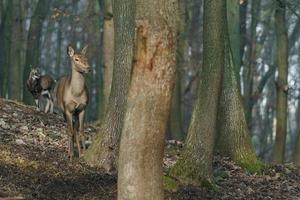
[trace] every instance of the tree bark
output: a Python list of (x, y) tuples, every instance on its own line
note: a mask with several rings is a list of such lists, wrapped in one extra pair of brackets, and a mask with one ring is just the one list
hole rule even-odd
[(119, 140), (123, 125), (127, 96), (130, 80), (134, 44), (133, 46), (134, 34), (134, 19), (135, 5), (132, 0), (115, 0), (113, 5), (114, 21), (114, 28), (116, 31), (114, 35), (115, 44), (114, 49), (114, 64), (113, 77), (110, 95), (106, 113), (100, 129), (97, 134), (94, 141), (86, 153), (85, 160), (91, 165), (96, 165), (103, 168), (108, 172), (113, 172), (116, 168), (116, 160), (119, 148)]
[(60, 76), (61, 72), (62, 54), (62, 29), (61, 31), (62, 27), (62, 23), (61, 19), (59, 19), (58, 24), (57, 33), (56, 38), (57, 36), (56, 51), (56, 57), (55, 70), (56, 76)]
[(217, 112), (219, 97), (221, 90), (223, 68), (224, 66), (224, 22), (226, 12), (225, 7), (225, 1), (221, 0), (204, 0), (204, 7), (203, 48), (203, 66), (199, 81), (198, 96), (195, 102), (194, 108), (185, 147), (179, 159), (173, 168), (171, 173), (184, 181), (198, 184), (211, 182), (212, 178), (212, 164), (215, 135), (217, 128)]
[(111, 90), (112, 80), (113, 76), (114, 56), (114, 20), (112, 6), (112, 0), (104, 0), (104, 23), (103, 30), (104, 28), (103, 43), (103, 54), (104, 64), (103, 83), (104, 105), (104, 109), (107, 109), (109, 97)]
[(299, 166), (300, 164), (300, 131), (298, 131), (296, 141), (294, 156), (294, 163)]
[(284, 1), (279, 0), (276, 2), (275, 19), (275, 23), (276, 43), (277, 53), (276, 57), (277, 61), (278, 72), (277, 83), (276, 81), (277, 86), (276, 121), (276, 135), (274, 147), (273, 152), (273, 162), (278, 164), (279, 163), (283, 163), (284, 161), (285, 146), (287, 130), (287, 101), (288, 85), (287, 81), (288, 71), (288, 44), (287, 31), (285, 17), (285, 12), (286, 6)]
[[(26, 82), (28, 78), (30, 72), (31, 66), (35, 66), (36, 68), (39, 64), (40, 46), (40, 40), (43, 22), (46, 17), (51, 5), (51, 0), (47, 1), (39, 0), (36, 7), (35, 11), (32, 17), (28, 34), (27, 45), (26, 50), (27, 48), (26, 55), (25, 64), (23, 72), (23, 85), (26, 85)], [(33, 103), (32, 96), (25, 86), (24, 88), (23, 86), (23, 101), (28, 104), (32, 104)]]
[[(222, 90), (218, 113), (218, 134), (217, 141), (215, 146), (220, 154), (229, 157), (238, 164), (245, 169), (252, 172), (260, 171), (261, 166), (256, 157), (255, 152), (252, 146), (245, 117), (244, 110), (238, 86), (239, 83), (236, 76), (235, 65), (238, 64), (235, 60), (232, 50), (235, 46), (237, 42), (233, 41), (241, 39), (238, 37), (233, 37), (235, 34), (229, 30), (235, 27), (231, 25), (230, 27), (228, 22), (232, 23), (229, 16), (227, 19), (228, 28), (225, 32), (225, 52), (226, 50), (225, 65)], [(239, 27), (238, 22), (235, 26)], [(227, 16), (231, 14), (228, 12)], [(228, 36), (232, 33), (231, 37)], [(238, 56), (236, 59), (240, 57)]]
[(244, 54), (245, 50), (245, 47), (247, 43), (247, 14), (248, 0), (242, 0), (244, 1), (240, 1), (240, 33), (241, 37), (240, 44), (240, 60), (242, 63)]
[(154, 0), (150, 1), (146, 0), (137, 0), (136, 28), (135, 51), (131, 82), (129, 91), (124, 124), (121, 137), (118, 180), (118, 200), (148, 200), (152, 199), (159, 200), (163, 200), (162, 175), (162, 163), (164, 147), (164, 138), (171, 105), (172, 93), (175, 82), (176, 60), (176, 36), (177, 14), (178, 10), (176, 1), (172, 0)]
[(237, 84), (239, 91), (240, 89), (240, 73), (241, 61), (240, 50), (241, 42), (240, 19), (240, 0), (228, 0), (226, 1), (227, 13), (227, 21), (231, 22), (226, 24), (228, 24), (229, 38), (230, 42), (230, 46), (233, 58), (234, 70), (236, 78), (238, 85)]
[(10, 51), (10, 55), (9, 59), (10, 59), (9, 73), (9, 77), (8, 98), (16, 100), (21, 100), (21, 94), (22, 94), (21, 90), (22, 88), (21, 73), (22, 65), (21, 67), (22, 61), (21, 53), (22, 47), (22, 39), (23, 39), (22, 35), (23, 25), (22, 21), (21, 2), (14, 0), (12, 0), (13, 4), (13, 13), (15, 13), (12, 17), (12, 26), (13, 30), (10, 36), (11, 37), (10, 42), (11, 40)]
[(11, 39), (13, 16), (13, 1), (8, 1), (7, 4), (6, 10), (2, 24), (3, 24), (2, 29), (2, 34), (3, 34), (0, 39), (2, 41), (3, 45), (2, 64), (2, 69), (1, 73), (2, 77), (2, 86), (1, 84), (2, 97), (7, 97), (8, 93), (8, 89), (9, 83), (8, 84), (9, 78), (9, 71), (11, 55), (11, 50), (10, 52), (11, 44)]
[(248, 46), (249, 48), (247, 54), (246, 69), (244, 84), (244, 101), (246, 120), (249, 128), (251, 129), (252, 125), (252, 111), (253, 105), (254, 105), (252, 101), (253, 89), (253, 79), (256, 63), (256, 28), (257, 27), (260, 2), (262, 1), (258, 0), (254, 0), (252, 1), (251, 14), (251, 22), (250, 29), (249, 42)]
[(179, 18), (177, 28), (177, 33), (178, 41), (177, 45), (176, 66), (177, 67), (176, 80), (174, 94), (172, 100), (171, 112), (169, 122), (169, 130), (171, 133), (172, 139), (180, 140), (184, 139), (183, 129), (182, 100), (183, 91), (182, 90), (182, 73), (187, 66), (188, 54), (188, 42), (187, 33), (188, 29), (187, 15), (186, 10), (187, 4), (186, 0), (179, 0)]

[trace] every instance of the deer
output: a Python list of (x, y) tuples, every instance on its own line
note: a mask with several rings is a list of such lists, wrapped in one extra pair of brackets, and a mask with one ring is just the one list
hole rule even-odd
[[(87, 46), (82, 49), (80, 53), (75, 53), (74, 49), (69, 45), (67, 48), (67, 53), (70, 59), (71, 67), (71, 75), (62, 77), (57, 84), (56, 97), (57, 105), (62, 112), (65, 120), (67, 123), (67, 132), (69, 139), (68, 150), (68, 154), (71, 162), (73, 160), (74, 154), (74, 137), (76, 140), (79, 157), (82, 157), (86, 148), (85, 144), (84, 127), (85, 110), (88, 104), (89, 100), (89, 94), (88, 89), (85, 83), (85, 74), (89, 73), (91, 69), (86, 56)], [(81, 151), (80, 141), (82, 142), (83, 150)]]
[(47, 102), (44, 111), (47, 114), (50, 108), (50, 113), (53, 113), (53, 109), (54, 105), (53, 100), (51, 93), (52, 90), (55, 82), (53, 78), (49, 75), (41, 75), (39, 69), (35, 67), (33, 67), (30, 72), (29, 77), (26, 83), (27, 83), (27, 88), (34, 98), (36, 106), (37, 111), (40, 111), (40, 97), (42, 96), (46, 98)]

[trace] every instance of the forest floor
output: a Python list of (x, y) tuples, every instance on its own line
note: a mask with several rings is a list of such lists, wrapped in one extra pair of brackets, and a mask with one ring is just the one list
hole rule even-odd
[[(73, 199), (89, 200), (92, 199), (116, 199), (117, 191), (117, 179), (115, 175), (109, 175), (104, 173), (99, 169), (87, 166), (83, 161), (77, 160), (71, 164), (67, 158), (67, 137), (65, 133), (65, 124), (63, 118), (56, 114), (46, 114), (36, 111), (34, 107), (30, 106), (26, 106), (17, 102), (0, 99), (0, 200), (17, 199), (56, 199), (60, 200)], [(287, 199), (292, 200), (300, 199), (300, 169), (290, 165), (284, 165), (268, 166), (259, 174), (250, 174), (244, 171), (228, 159), (224, 158), (216, 157), (214, 163), (214, 171), (216, 186), (214, 191), (205, 188), (188, 185), (183, 185), (174, 180), (175, 185), (165, 185), (165, 199), (176, 199), (180, 200), (197, 199)], [(174, 164), (180, 153), (182, 146), (181, 142), (171, 141), (167, 141), (164, 162), (164, 172), (168, 171), (168, 168)], [(96, 131), (97, 126), (88, 125), (85, 129), (87, 135), (92, 136)]]

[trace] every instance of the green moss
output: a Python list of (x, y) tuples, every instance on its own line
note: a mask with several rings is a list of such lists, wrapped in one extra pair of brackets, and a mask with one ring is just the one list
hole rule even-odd
[(180, 159), (172, 169), (171, 167), (170, 173), (172, 176), (176, 176), (179, 179), (181, 183), (186, 185), (190, 184), (192, 185), (204, 187), (209, 189), (212, 190), (216, 191), (216, 186), (213, 182), (211, 175), (208, 170), (204, 170), (204, 168), (199, 167), (202, 166), (201, 163), (193, 163), (188, 159)]
[(241, 167), (241, 168), (247, 172), (252, 173), (250, 174), (256, 173), (260, 174), (261, 172), (266, 166), (264, 163), (256, 159), (255, 160), (251, 159), (252, 160), (243, 159), (245, 160), (241, 160), (236, 163)]
[(172, 191), (176, 191), (178, 189), (178, 185), (176, 181), (170, 177), (168, 176), (163, 176), (163, 186), (165, 190)]
[(201, 186), (206, 188), (210, 190), (217, 191), (217, 188), (215, 184), (212, 180), (208, 179), (203, 179), (201, 182)]

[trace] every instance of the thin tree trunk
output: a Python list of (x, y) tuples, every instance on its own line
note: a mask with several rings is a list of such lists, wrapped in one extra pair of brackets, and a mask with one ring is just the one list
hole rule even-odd
[(176, 58), (177, 66), (176, 81), (174, 94), (172, 100), (172, 104), (170, 117), (169, 122), (169, 130), (171, 133), (173, 139), (180, 140), (184, 139), (183, 129), (182, 110), (182, 81), (182, 75), (181, 74), (187, 66), (188, 54), (188, 49), (187, 30), (188, 26), (186, 8), (187, 4), (186, 0), (179, 0), (179, 18), (177, 28), (178, 41), (177, 46), (177, 53)]
[[(35, 66), (35, 67), (39, 65), (40, 45), (40, 40), (43, 22), (46, 17), (49, 10), (50, 5), (51, 1), (46, 0), (48, 1), (39, 0), (36, 7), (35, 11), (31, 19), (30, 28), (29, 28), (26, 51), (26, 59), (23, 74), (23, 85), (26, 85), (26, 81), (28, 78), (30, 72), (31, 66)], [(33, 103), (32, 96), (29, 92), (26, 87), (23, 87), (23, 101), (28, 104), (29, 104)]]
[(12, 27), (14, 31), (12, 31), (11, 38), (10, 54), (9, 79), (9, 85), (8, 98), (18, 100), (22, 99), (21, 98), (21, 84), (22, 86), (21, 77), (21, 60), (22, 38), (22, 17), (21, 6), (20, 2), (16, 1), (17, 0), (12, 0), (13, 4), (13, 9), (15, 14), (13, 15), (12, 22), (13, 22)]
[[(103, 31), (99, 31), (99, 40), (100, 42), (99, 47), (97, 50), (96, 55), (98, 55), (96, 61), (96, 73), (95, 77), (96, 87), (96, 98), (97, 106), (96, 111), (98, 112), (97, 119), (101, 121), (103, 120), (105, 112), (105, 107), (104, 90), (104, 86), (103, 69), (104, 63), (103, 58), (104, 60), (103, 51), (104, 53), (103, 48), (104, 46), (102, 40), (103, 42), (104, 35)], [(103, 0), (98, 0), (100, 16), (99, 14), (98, 18), (97, 23), (98, 30), (104, 30), (104, 2)]]
[(252, 111), (253, 105), (254, 105), (252, 101), (253, 89), (253, 78), (255, 70), (256, 62), (256, 27), (257, 27), (260, 2), (262, 1), (258, 0), (254, 0), (252, 1), (251, 14), (251, 20), (249, 42), (248, 46), (249, 46), (247, 57), (246, 66), (246, 76), (244, 82), (244, 102), (246, 118), (247, 123), (249, 128), (251, 129), (252, 125)]
[(0, 32), (0, 46), (3, 47), (3, 48), (0, 48), (0, 96), (3, 97), (4, 97), (3, 85), (4, 83), (4, 72), (5, 64), (4, 57), (5, 53), (4, 48), (4, 40), (5, 22), (6, 15), (5, 8), (6, 8), (3, 1), (0, 2), (1, 8), (1, 15)]
[(287, 130), (287, 93), (288, 85), (287, 87), (288, 65), (288, 43), (286, 23), (285, 16), (285, 10), (286, 6), (284, 1), (278, 1), (276, 2), (275, 19), (276, 45), (277, 51), (276, 60), (277, 58), (278, 75), (276, 85), (277, 83), (277, 98), (276, 109), (277, 107), (276, 114), (276, 135), (274, 147), (273, 152), (273, 163), (283, 163), (284, 161), (285, 146)]
[(13, 1), (8, 1), (6, 12), (3, 23), (4, 23), (3, 30), (3, 49), (6, 49), (4, 50), (3, 59), (3, 63), (2, 68), (3, 66), (2, 74), (3, 82), (1, 86), (2, 88), (2, 96), (7, 98), (9, 86), (8, 80), (9, 82), (9, 70), (11, 59), (11, 50), (10, 52), (11, 44), (11, 39), (13, 16)]
[(298, 18), (297, 22), (294, 28), (289, 37), (289, 48), (292, 48), (295, 44), (295, 42), (299, 39), (300, 35), (300, 18)]
[(300, 164), (300, 132), (298, 128), (298, 131), (295, 145), (294, 158), (294, 163), (299, 166)]
[(209, 183), (212, 179), (212, 165), (214, 142), (217, 129), (217, 112), (219, 97), (221, 90), (223, 68), (224, 66), (224, 35), (225, 1), (221, 0), (204, 0), (204, 9), (203, 46), (203, 67), (199, 81), (198, 96), (195, 102), (194, 108), (185, 147), (179, 159), (173, 168), (171, 173), (188, 182), (198, 183)]
[(119, 162), (118, 185), (118, 200), (163, 200), (162, 175), (162, 163), (164, 147), (164, 138), (171, 105), (172, 93), (175, 82), (176, 60), (176, 46), (177, 4), (172, 0), (154, 0), (150, 1), (146, 0), (137, 0), (136, 29), (136, 45), (133, 69), (126, 110), (124, 125), (121, 138)]
[(236, 78), (238, 85), (237, 84), (239, 91), (240, 89), (240, 73), (241, 61), (240, 50), (241, 42), (240, 19), (240, 0), (228, 0), (226, 1), (227, 7), (227, 20), (231, 23), (228, 23), (229, 38), (230, 42), (230, 46), (233, 58), (234, 68), (235, 66), (234, 70)]
[(62, 58), (61, 54), (62, 56), (62, 38), (63, 40), (62, 35), (62, 21), (60, 20), (58, 21), (57, 36), (56, 53), (56, 63), (55, 70), (56, 76), (60, 76), (61, 74), (61, 70), (60, 70), (61, 68)]
[(104, 28), (103, 43), (103, 55), (104, 63), (103, 84), (104, 104), (106, 110), (107, 106), (111, 89), (113, 75), (114, 57), (114, 21), (112, 7), (112, 0), (104, 0), (104, 25), (103, 30)]
[(244, 1), (240, 1), (240, 34), (241, 37), (240, 42), (240, 60), (242, 63), (244, 54), (245, 50), (245, 47), (247, 43), (247, 12), (248, 0), (242, 0)]
[(115, 43), (113, 79), (106, 113), (100, 129), (97, 134), (94, 141), (88, 151), (86, 152), (85, 159), (90, 165), (96, 165), (103, 168), (108, 172), (113, 172), (116, 168), (116, 160), (119, 148), (119, 140), (123, 125), (127, 96), (130, 80), (132, 63), (134, 32), (134, 15), (131, 13), (134, 12), (134, 3), (130, 0), (123, 1), (119, 0), (115, 0), (113, 5), (114, 19), (114, 28), (117, 32), (114, 36)]

